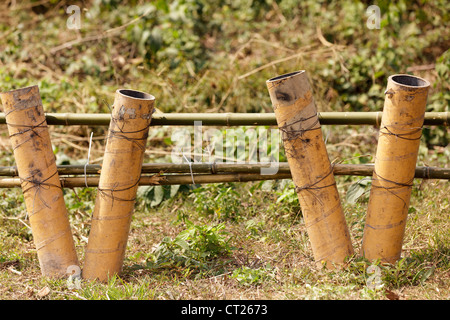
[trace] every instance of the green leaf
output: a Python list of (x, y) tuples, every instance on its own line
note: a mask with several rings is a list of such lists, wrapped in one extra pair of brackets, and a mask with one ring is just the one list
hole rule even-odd
[(420, 281), (422, 285), (434, 272), (435, 268), (435, 266), (432, 267), (425, 271), (421, 277)]
[(185, 240), (178, 238), (177, 238), (174, 243), (183, 249), (187, 251), (189, 251), (191, 249), (189, 245)]
[(170, 188), (170, 198), (174, 197), (176, 195), (180, 188), (180, 185), (171, 185)]
[(151, 200), (150, 205), (152, 207), (154, 207), (158, 205), (163, 201), (164, 195), (164, 190), (162, 186), (155, 186), (156, 187), (152, 190), (154, 191), (152, 202)]
[(169, 14), (169, 7), (167, 1), (163, 0), (157, 0), (155, 4), (157, 9), (162, 11), (167, 14), (168, 12)]
[(348, 203), (353, 204), (355, 204), (358, 199), (364, 194), (366, 190), (367, 180), (361, 180), (356, 183), (351, 185), (348, 190), (346, 195), (346, 199)]

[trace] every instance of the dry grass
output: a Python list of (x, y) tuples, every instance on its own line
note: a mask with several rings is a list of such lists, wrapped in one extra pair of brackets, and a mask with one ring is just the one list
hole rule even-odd
[[(3, 237), (2, 250), (7, 258), (1, 265), (0, 275), (2, 284), (0, 295), (2, 299), (181, 299), (193, 300), (238, 299), (258, 300), (263, 299), (422, 299), (448, 299), (450, 279), (449, 256), (449, 207), (448, 196), (450, 189), (449, 183), (431, 181), (422, 186), (424, 194), (413, 196), (411, 206), (416, 209), (409, 217), (405, 239), (403, 257), (411, 259), (416, 263), (410, 266), (396, 265), (382, 267), (385, 287), (377, 291), (369, 290), (365, 284), (368, 275), (363, 272), (370, 264), (361, 264), (355, 256), (342, 271), (318, 270), (313, 262), (308, 238), (300, 221), (287, 221), (276, 216), (274, 212), (266, 209), (269, 205), (263, 201), (255, 203), (257, 215), (252, 218), (265, 222), (257, 236), (253, 236), (245, 224), (251, 217), (242, 217), (241, 222), (226, 221), (226, 229), (232, 238), (231, 245), (235, 248), (230, 257), (223, 257), (227, 262), (225, 271), (196, 278), (195, 274), (183, 275), (183, 267), (155, 270), (143, 268), (136, 270), (135, 265), (144, 266), (155, 246), (166, 236), (173, 237), (186, 226), (178, 221), (177, 211), (172, 209), (184, 203), (186, 210), (193, 209), (190, 201), (181, 197), (159, 208), (135, 213), (130, 235), (123, 274), (106, 284), (82, 281), (80, 289), (69, 289), (66, 280), (49, 279), (41, 277), (32, 241), (27, 241), (19, 237)], [(269, 276), (257, 284), (240, 283), (233, 275), (233, 271), (244, 266), (255, 270), (270, 265)], [(364, 216), (364, 204), (345, 209), (353, 211), (347, 215), (355, 248), (359, 248), (361, 233), (356, 226)], [(422, 283), (413, 280), (421, 271), (435, 267), (433, 273)], [(17, 221), (3, 221), (3, 227), (21, 229)], [(201, 223), (214, 223), (214, 219), (190, 215)], [(77, 245), (79, 256), (83, 257), (85, 242), (78, 240)], [(51, 290), (47, 293), (42, 291), (46, 286)], [(75, 220), (74, 226), (80, 225), (80, 221)]]
[[(82, 281), (80, 289), (69, 289), (66, 279), (49, 279), (41, 276), (20, 189), (0, 189), (0, 299), (26, 300), (43, 299), (58, 300), (63, 299), (251, 299), (450, 299), (450, 185), (448, 181), (417, 181), (414, 186), (404, 245), (403, 264), (382, 267), (385, 287), (377, 291), (370, 290), (366, 285), (368, 263), (354, 256), (350, 260), (346, 269), (334, 271), (318, 270), (313, 262), (309, 242), (297, 204), (275, 203), (281, 190), (264, 191), (253, 183), (233, 185), (241, 196), (241, 203), (224, 202), (236, 215), (238, 219), (223, 219), (199, 213), (193, 192), (179, 194), (155, 208), (147, 208), (138, 202), (132, 224), (123, 274), (105, 284)], [(207, 50), (208, 61), (205, 68), (197, 68), (185, 60), (173, 70), (167, 61), (151, 64), (139, 51), (136, 41), (130, 41), (121, 33), (149, 17), (127, 15), (124, 10), (119, 15), (98, 14), (98, 22), (86, 20), (82, 31), (71, 31), (64, 27), (67, 17), (62, 9), (69, 3), (63, 0), (40, 15), (34, 13), (27, 2), (8, 7), (13, 1), (0, 3), (0, 85), (3, 90), (39, 83), (45, 110), (49, 112), (107, 112), (117, 88), (124, 87), (150, 92), (157, 97), (157, 107), (165, 112), (272, 112), (264, 81), (274, 75), (298, 69), (308, 69), (319, 111), (349, 111), (353, 106), (343, 102), (332, 80), (338, 81), (341, 77), (353, 82), (349, 62), (362, 48), (355, 38), (353, 43), (343, 36), (332, 40), (333, 27), (320, 26), (320, 18), (311, 19), (316, 25), (304, 28), (300, 19), (287, 20), (276, 4), (267, 10), (262, 21), (252, 23), (238, 19), (223, 22), (223, 33), (208, 34), (200, 40)], [(172, 266), (155, 270), (146, 267), (154, 249), (165, 237), (173, 238), (187, 226), (180, 217), (185, 217), (197, 224), (208, 225), (224, 222), (233, 248), (230, 255), (211, 262), (209, 271), (199, 275), (184, 266)], [(375, 127), (324, 127), (330, 159), (359, 164), (360, 155), (374, 155), (377, 132)], [(87, 158), (89, 135), (94, 131), (94, 142), (91, 154), (91, 163), (101, 163), (106, 129), (82, 126), (50, 128), (57, 159), (64, 155), (73, 161)], [(66, 198), (79, 258), (83, 261), (95, 194), (94, 189), (76, 189), (81, 205), (72, 190), (66, 190)], [(338, 183), (355, 249), (359, 251), (367, 203), (365, 198), (353, 205), (344, 202), (346, 191), (358, 178), (338, 177)], [(153, 128), (145, 161), (167, 161), (172, 146), (164, 142), (171, 132), (166, 128)], [(422, 142), (417, 165), (448, 167), (448, 147), (429, 148)], [(0, 126), (0, 165), (15, 165), (5, 126)], [(263, 278), (257, 283), (239, 282), (232, 272), (246, 267)], [(446, 50), (445, 44), (439, 42), (431, 55), (424, 54), (418, 64), (431, 63)], [(437, 83), (440, 77), (435, 69), (413, 72)], [(374, 41), (373, 34), (364, 32), (364, 41)], [(341, 10), (336, 15), (346, 24), (345, 12)], [(422, 281), (416, 280), (432, 269), (432, 273)], [(433, 94), (444, 89), (441, 84), (433, 88)], [(212, 193), (212, 198), (224, 192), (220, 188)], [(371, 98), (379, 104), (379, 97), (374, 94)], [(214, 188), (205, 185), (204, 193)], [(92, 4), (87, 0), (79, 6)], [(379, 84), (380, 80), (365, 79)], [(332, 14), (322, 10), (323, 16)], [(46, 6), (50, 1), (40, 1)]]

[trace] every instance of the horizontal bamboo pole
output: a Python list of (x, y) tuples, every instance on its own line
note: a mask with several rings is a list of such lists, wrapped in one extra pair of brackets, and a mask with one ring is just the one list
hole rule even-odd
[[(274, 113), (153, 113), (151, 126), (171, 125), (190, 126), (194, 124), (194, 121), (202, 121), (202, 125), (230, 126), (247, 125), (277, 125)], [(372, 125), (379, 126), (381, 122), (382, 112), (319, 112), (319, 119), (321, 125)], [(65, 125), (69, 126), (74, 125), (105, 126), (109, 125), (111, 117), (110, 114), (49, 113), (45, 113), (48, 125)], [(433, 125), (446, 126), (450, 126), (450, 112), (425, 112), (424, 125), (428, 126)], [(4, 113), (0, 113), (0, 124), (5, 124), (6, 122)]]
[[(261, 163), (247, 164), (211, 163), (198, 163), (184, 164), (162, 163), (143, 163), (141, 174), (158, 173), (190, 173), (192, 168), (192, 174), (209, 174), (214, 175), (226, 173), (260, 173), (262, 168), (274, 167), (273, 165)], [(336, 164), (333, 171), (334, 175), (363, 176), (372, 176), (374, 164)], [(415, 178), (424, 179), (450, 179), (450, 168), (417, 166), (415, 170)], [(85, 165), (61, 165), (56, 167), (60, 176), (73, 175), (84, 175)], [(6, 167), (0, 167), (0, 176), (9, 177), (13, 177), (18, 175), (16, 166), (8, 166)], [(86, 166), (86, 175), (98, 175), (101, 169), (100, 165), (91, 164)], [(280, 162), (278, 165), (278, 173), (283, 174), (290, 173), (290, 169), (287, 162)], [(274, 178), (270, 175), (262, 175), (267, 179), (279, 179), (276, 177)]]
[[(280, 179), (290, 179), (291, 177), (290, 173), (280, 173), (268, 176), (254, 173), (226, 173), (222, 174), (195, 174), (161, 175), (157, 174), (149, 176), (147, 175), (141, 176), (138, 186), (159, 185), (183, 185), (192, 184), (194, 179), (195, 184), (225, 183), (228, 182), (243, 182)], [(86, 187), (86, 182), (88, 187), (97, 187), (99, 182), (99, 176), (91, 176), (86, 178), (82, 177), (60, 177), (61, 184), (63, 188)], [(0, 178), (0, 188), (9, 188), (20, 187), (20, 179), (16, 177), (11, 178)]]
[[(291, 173), (282, 172), (272, 175), (263, 175), (256, 173), (228, 173), (206, 174), (195, 174), (159, 175), (142, 175), (138, 186), (161, 185), (185, 185), (192, 184), (194, 179), (195, 184), (227, 183), (228, 182), (244, 182), (268, 180), (292, 179)], [(97, 187), (99, 182), (99, 176), (79, 177), (66, 177), (60, 176), (61, 186), (64, 188), (87, 187)], [(334, 168), (334, 175), (346, 175), (371, 176), (373, 172), (373, 166), (363, 165), (356, 165), (365, 167), (358, 168), (359, 174), (354, 171), (346, 173), (347, 168), (339, 168), (337, 164)], [(10, 178), (0, 178), (0, 188), (9, 188), (20, 187), (20, 179), (16, 177)], [(427, 175), (431, 175), (432, 171), (429, 171), (430, 167), (420, 167), (416, 169), (416, 178), (423, 178)], [(448, 169), (445, 173), (447, 180), (450, 176), (450, 172)], [(433, 180), (438, 178), (429, 178)]]

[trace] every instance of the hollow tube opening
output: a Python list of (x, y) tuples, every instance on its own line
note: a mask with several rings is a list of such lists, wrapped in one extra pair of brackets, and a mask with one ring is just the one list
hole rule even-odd
[(426, 87), (430, 85), (428, 81), (424, 79), (415, 76), (407, 75), (395, 75), (391, 77), (392, 81), (396, 82), (398, 84), (413, 87)]
[(144, 92), (134, 90), (124, 89), (119, 89), (118, 92), (123, 95), (129, 97), (137, 99), (150, 100), (154, 100), (155, 98), (154, 96)]
[(300, 70), (302, 71), (297, 71), (285, 74), (269, 79), (268, 82), (270, 82), (280, 80), (282, 79), (291, 77), (305, 72), (304, 70)]

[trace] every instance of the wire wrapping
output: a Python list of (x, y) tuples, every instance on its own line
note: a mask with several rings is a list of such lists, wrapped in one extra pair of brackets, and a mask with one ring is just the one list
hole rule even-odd
[(39, 180), (35, 178), (30, 178), (33, 177), (38, 173), (40, 173), (40, 171), (33, 174), (29, 177), (25, 178), (19, 176), (21, 183), (26, 182), (32, 184), (31, 186), (27, 188), (23, 188), (23, 192), (24, 194), (31, 190), (31, 189), (36, 188), (36, 189), (33, 200), (33, 209), (30, 214), (29, 212), (29, 217), (31, 217), (35, 212), (35, 205), (36, 197), (40, 197), (39, 198), (44, 205), (46, 207), (50, 209), (52, 208), (48, 205), (40, 194), (40, 192), (41, 188), (46, 187), (48, 188), (46, 190), (50, 189), (50, 187), (55, 187), (59, 189), (63, 190), (61, 185), (54, 184), (52, 183), (48, 183), (47, 181), (58, 174), (58, 172), (56, 171), (46, 178), (42, 180)]
[[(283, 133), (282, 140), (283, 141), (289, 141), (297, 139), (301, 139), (303, 141), (303, 136), (305, 132), (319, 129), (322, 127), (315, 127), (319, 122), (318, 114), (316, 111), (316, 114), (306, 118), (301, 118), (288, 124), (282, 125), (284, 126), (279, 127), (279, 130)], [(301, 124), (306, 121), (314, 118), (315, 117), (316, 119), (313, 124), (306, 128), (301, 128)], [(300, 129), (293, 129), (293, 125), (295, 125), (296, 124), (300, 124)]]
[(299, 187), (300, 186), (295, 186), (295, 190), (298, 194), (299, 193), (303, 191), (307, 191), (312, 195), (323, 205), (323, 203), (319, 197), (312, 191), (314, 190), (318, 190), (334, 186), (336, 186), (336, 181), (333, 181), (333, 183), (323, 186), (317, 186), (320, 182), (324, 180), (328, 177), (333, 174), (334, 168), (334, 164), (332, 164), (331, 167), (330, 171), (325, 175), (313, 183), (307, 184), (303, 186)]
[(387, 186), (377, 185), (373, 183), (372, 184), (372, 188), (381, 188), (386, 190), (396, 197), (400, 199), (403, 203), (405, 208), (407, 205), (406, 201), (392, 191), (394, 189), (407, 188), (411, 188), (413, 187), (413, 183), (414, 177), (409, 180), (409, 181), (405, 183), (393, 181), (380, 176), (376, 171), (374, 167), (372, 181), (382, 181), (387, 182), (392, 184), (394, 185), (389, 187)]
[[(319, 120), (318, 113), (316, 113), (308, 117), (303, 117), (288, 124), (278, 127), (283, 134), (282, 139), (283, 142), (296, 140), (298, 139), (305, 143), (309, 143), (309, 139), (305, 139), (304, 136), (305, 132), (316, 130), (320, 130)], [(302, 191), (307, 191), (313, 195), (322, 205), (323, 203), (317, 195), (313, 193), (313, 190), (319, 190), (324, 188), (331, 187), (336, 185), (335, 181), (329, 185), (321, 186), (317, 186), (319, 183), (328, 177), (333, 174), (334, 164), (332, 164), (330, 170), (327, 174), (323, 176), (315, 182), (301, 186), (295, 186), (295, 190), (298, 194)], [(307, 121), (312, 119), (315, 118), (315, 121), (307, 127), (303, 128), (301, 124)], [(293, 129), (293, 126), (297, 124), (301, 127), (298, 129)], [(289, 150), (286, 150), (287, 155), (292, 156)], [(291, 149), (285, 145), (285, 149)]]
[[(18, 132), (9, 135), (9, 138), (24, 134), (31, 131), (33, 133), (37, 136), (40, 137), (39, 133), (34, 129), (41, 128), (48, 128), (45, 118), (42, 122), (36, 125), (20, 125), (16, 124), (8, 123), (8, 126), (17, 128), (28, 128), (24, 130), (23, 131), (19, 129), (18, 130)], [(18, 144), (13, 145), (13, 150), (17, 149), (19, 147), (23, 144), (33, 139), (33, 137), (30, 133), (30, 137), (27, 139)]]
[[(143, 151), (145, 151), (145, 144), (143, 145), (137, 142), (140, 141), (146, 141), (148, 137), (148, 132), (150, 125), (150, 120), (144, 128), (138, 130), (130, 131), (124, 131), (123, 129), (126, 123), (126, 120), (122, 119), (118, 119), (111, 116), (111, 122), (113, 122), (119, 130), (114, 130), (110, 128), (109, 133), (106, 139), (114, 138), (123, 139), (130, 141), (134, 143)], [(126, 135), (130, 134), (135, 134), (140, 132), (144, 132), (144, 135), (141, 137), (133, 138)], [(118, 122), (120, 121), (122, 122), (122, 126), (121, 128)]]
[[(384, 127), (380, 128), (380, 134), (394, 136), (401, 139), (413, 141), (418, 140), (420, 140), (422, 136), (422, 130), (423, 126), (416, 128), (410, 128), (415, 131), (413, 131), (408, 133), (395, 133), (391, 131), (388, 127), (389, 126), (382, 126)], [(413, 138), (408, 138), (407, 136), (415, 134), (420, 132), (421, 133), (419, 137)], [(388, 132), (384, 132), (382, 131), (383, 129), (387, 131)]]
[[(279, 127), (279, 129), (282, 133), (281, 139), (283, 142), (285, 148), (286, 156), (293, 158), (297, 157), (296, 156), (294, 146), (285, 143), (288, 141), (291, 142), (295, 140), (299, 140), (306, 144), (310, 144), (310, 139), (304, 137), (305, 133), (316, 130), (322, 130), (319, 121), (318, 114), (317, 112), (311, 116), (307, 117), (303, 117), (299, 119)], [(303, 123), (310, 120), (315, 118), (312, 124), (308, 125), (307, 127), (303, 127)], [(294, 128), (295, 124), (299, 126), (299, 128)]]
[(120, 192), (129, 190), (137, 186), (138, 186), (140, 178), (135, 182), (135, 183), (128, 187), (123, 187), (125, 188), (118, 189), (118, 183), (114, 184), (113, 188), (104, 188), (98, 187), (98, 192), (101, 196), (110, 198), (112, 200), (111, 203), (111, 207), (113, 207), (114, 203), (114, 201), (127, 201), (131, 202), (136, 200), (136, 196), (130, 199), (121, 198), (114, 195), (114, 192)]

